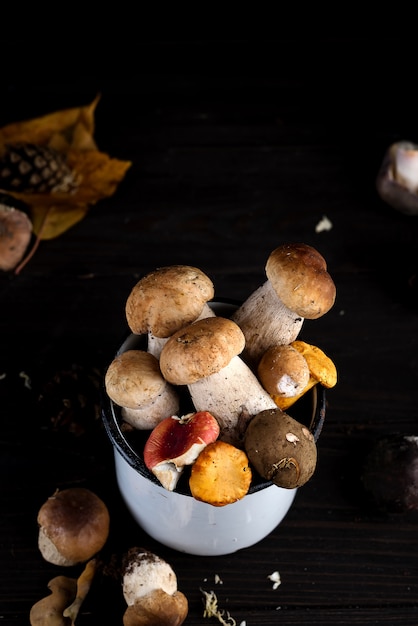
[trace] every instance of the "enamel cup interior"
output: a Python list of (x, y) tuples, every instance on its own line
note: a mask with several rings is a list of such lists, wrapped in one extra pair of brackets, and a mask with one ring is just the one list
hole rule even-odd
[[(141, 453), (149, 432), (124, 429), (119, 408), (103, 392), (102, 415), (105, 427), (114, 450), (116, 476), (120, 492), (129, 510), (139, 525), (152, 537), (161, 543), (179, 551), (203, 556), (228, 554), (253, 545), (268, 535), (285, 517), (296, 495), (296, 489), (284, 489), (256, 476), (247, 495), (241, 501), (222, 507), (217, 507), (195, 500), (191, 495), (188, 487), (187, 472), (180, 480), (174, 492), (165, 489), (145, 465)], [(294, 418), (307, 425), (317, 441), (325, 418), (325, 389), (317, 385), (293, 406), (295, 410), (289, 412)], [(146, 349), (146, 336), (130, 334), (118, 350), (118, 354), (130, 349)], [(210, 305), (217, 315), (229, 317), (239, 304), (231, 301), (212, 301)]]

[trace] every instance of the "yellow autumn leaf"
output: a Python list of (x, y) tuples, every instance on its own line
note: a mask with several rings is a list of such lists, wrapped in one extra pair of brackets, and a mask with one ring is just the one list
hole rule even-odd
[(79, 185), (73, 193), (51, 193), (43, 194), (16, 192), (12, 194), (15, 198), (24, 202), (30, 206), (34, 233), (42, 239), (51, 239), (60, 235), (83, 218), (86, 214), (89, 208), (100, 200), (114, 194), (120, 181), (130, 166), (130, 162), (120, 161), (98, 151), (91, 150), (86, 152), (69, 152), (69, 164), (79, 176), (80, 180)]
[(88, 206), (67, 206), (64, 212), (59, 206), (52, 205), (48, 207), (41, 205), (34, 205), (32, 208), (32, 216), (33, 232), (44, 240), (52, 239), (57, 237), (73, 226), (84, 218), (88, 210)]
[[(6, 144), (25, 143), (32, 143), (37, 145), (53, 147), (65, 153), (69, 149), (84, 149), (86, 133), (92, 141), (95, 128), (94, 113), (101, 96), (97, 96), (90, 105), (74, 108), (70, 108), (47, 114), (37, 118), (11, 123), (0, 129), (0, 149), (4, 149)], [(82, 128), (84, 130), (83, 137), (84, 141), (79, 142)], [(96, 149), (94, 141), (87, 149)]]
[(87, 106), (67, 109), (48, 114), (38, 118), (10, 124), (0, 129), (0, 153), (7, 149), (7, 145), (25, 143), (48, 147), (64, 155), (77, 183), (76, 187), (69, 192), (48, 192), (44, 193), (4, 190), (3, 191), (23, 202), (29, 207), (35, 235), (40, 239), (51, 239), (60, 235), (85, 217), (90, 206), (96, 204), (99, 200), (113, 195), (132, 162), (119, 160), (99, 151), (93, 137), (95, 125), (94, 116), (95, 110), (100, 97), (98, 96)]

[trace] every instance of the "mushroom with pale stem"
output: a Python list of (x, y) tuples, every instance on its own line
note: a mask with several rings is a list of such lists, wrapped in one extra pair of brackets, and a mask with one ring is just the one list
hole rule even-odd
[(186, 466), (193, 464), (196, 459), (205, 446), (217, 439), (220, 429), (217, 421), (207, 410), (195, 413), (190, 413), (180, 418), (176, 416), (169, 417), (160, 422), (151, 432), (144, 446), (144, 461), (147, 467), (158, 479), (163, 486), (170, 491), (174, 490)]
[(161, 373), (158, 359), (150, 353), (142, 350), (128, 350), (116, 356), (107, 369), (105, 376), (105, 386), (107, 394), (118, 406), (122, 407), (121, 414), (124, 420), (132, 426), (140, 430), (151, 430), (163, 419), (177, 413), (179, 408), (179, 399), (176, 389), (165, 380)]
[(256, 376), (239, 356), (245, 346), (245, 338), (239, 326), (231, 320), (223, 317), (211, 317), (193, 323), (171, 336), (163, 348), (160, 358), (160, 366), (163, 376), (174, 385), (187, 385), (194, 406), (197, 411), (208, 411), (218, 420), (221, 431), (220, 438), (231, 443), (238, 443), (249, 419), (261, 410), (277, 406), (258, 380)]
[(412, 215), (418, 214), (418, 145), (407, 141), (400, 141), (391, 145), (386, 152), (376, 180), (376, 188), (381, 198), (388, 204), (394, 208), (405, 214)]
[(39, 528), (38, 545), (41, 553), (45, 560), (56, 565), (65, 566), (71, 566), (88, 561), (101, 550), (108, 538), (110, 521), (109, 512), (104, 502), (94, 493), (86, 488), (74, 487), (55, 492), (40, 508), (37, 518)]
[(267, 281), (248, 297), (231, 317), (243, 330), (246, 342), (244, 357), (255, 367), (262, 356), (271, 345), (288, 344), (295, 340), (299, 333), (305, 319), (316, 319), (327, 313), (334, 303), (336, 294), (335, 284), (327, 270), (325, 259), (316, 249), (304, 243), (289, 243), (276, 248), (269, 256), (265, 267)]
[(141, 548), (136, 547), (130, 549), (124, 556), (122, 566), (122, 574), (123, 578), (122, 589), (124, 598), (128, 606), (123, 617), (123, 626), (151, 626), (155, 625), (166, 626), (180, 626), (186, 618), (188, 613), (188, 602), (186, 596), (178, 590), (176, 575), (170, 564), (155, 554)]
[(269, 393), (279, 407), (283, 408), (282, 404), (297, 396), (305, 389), (308, 384), (310, 376), (308, 364), (303, 355), (290, 344), (270, 347), (264, 354), (259, 362), (257, 370), (259, 379), (263, 386)]
[(202, 317), (214, 316), (213, 312), (207, 303), (214, 297), (214, 286), (209, 277), (201, 270), (192, 266), (184, 265), (174, 265), (156, 269), (140, 279), (131, 291), (126, 302), (125, 311), (127, 322), (133, 334), (148, 334), (148, 351), (158, 358), (162, 348), (168, 337), (190, 323)]

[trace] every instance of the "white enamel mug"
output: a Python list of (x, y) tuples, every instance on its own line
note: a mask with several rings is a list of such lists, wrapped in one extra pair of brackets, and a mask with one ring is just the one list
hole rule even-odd
[[(113, 446), (117, 483), (123, 499), (136, 522), (154, 539), (167, 546), (182, 552), (204, 556), (225, 555), (255, 544), (270, 534), (282, 521), (291, 507), (297, 490), (280, 488), (270, 482), (254, 481), (247, 495), (239, 501), (219, 508), (197, 500), (184, 487), (172, 492), (165, 489), (145, 466), (141, 453), (141, 446), (136, 445), (122, 427), (120, 409), (103, 393), (102, 416), (107, 433)], [(309, 392), (308, 413), (306, 421), (294, 416), (308, 425), (318, 440), (325, 416), (325, 390), (317, 385)], [(146, 336), (130, 334), (117, 353), (132, 349), (146, 349)], [(237, 303), (223, 300), (210, 303), (215, 313), (227, 317), (237, 308)]]

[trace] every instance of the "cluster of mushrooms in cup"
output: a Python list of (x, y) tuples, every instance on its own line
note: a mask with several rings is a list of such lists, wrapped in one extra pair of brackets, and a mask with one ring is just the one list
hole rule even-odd
[[(105, 373), (105, 388), (110, 399), (119, 407), (122, 420), (126, 427), (148, 432), (143, 451), (144, 464), (165, 488), (172, 492), (187, 469), (190, 494), (198, 500), (216, 506), (225, 506), (242, 498), (248, 493), (254, 474), (281, 487), (292, 489), (302, 486), (314, 474), (317, 458), (316, 442), (311, 430), (290, 415), (292, 405), (317, 383), (331, 389), (338, 381), (335, 364), (319, 347), (298, 339), (304, 320), (314, 320), (326, 314), (335, 302), (336, 288), (324, 258), (315, 248), (303, 243), (285, 243), (271, 252), (265, 266), (266, 280), (227, 318), (215, 314), (210, 305), (215, 295), (214, 286), (210, 278), (198, 268), (186, 265), (176, 265), (158, 268), (140, 279), (128, 295), (125, 310), (127, 323), (133, 335), (146, 335), (145, 349), (129, 349), (116, 355)], [(191, 403), (183, 413), (185, 391)]]

